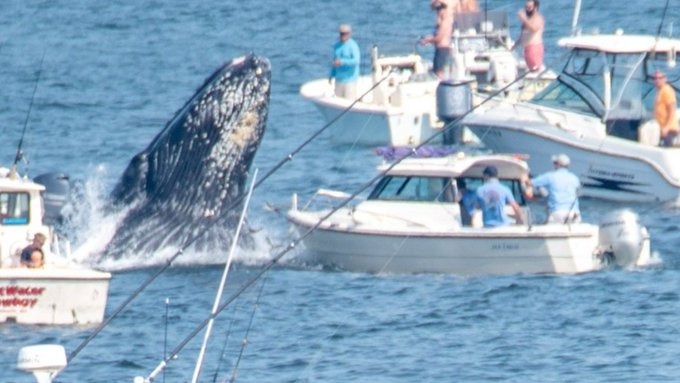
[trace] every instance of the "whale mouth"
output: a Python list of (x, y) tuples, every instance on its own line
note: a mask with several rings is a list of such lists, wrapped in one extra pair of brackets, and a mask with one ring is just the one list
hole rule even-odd
[(166, 247), (182, 248), (198, 236), (205, 236), (193, 246), (198, 250), (223, 249), (231, 243), (232, 227), (240, 212), (239, 198), (244, 191), (250, 167), (265, 132), (270, 92), (271, 66), (267, 59), (250, 54), (233, 59), (216, 70), (178, 111), (147, 148), (133, 158), (110, 196), (114, 206), (132, 206), (127, 214), (119, 223), (103, 255), (118, 258), (134, 254), (152, 254)]

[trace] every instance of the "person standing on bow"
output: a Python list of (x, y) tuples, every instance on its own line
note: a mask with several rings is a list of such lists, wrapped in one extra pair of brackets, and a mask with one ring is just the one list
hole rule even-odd
[(503, 226), (511, 224), (512, 222), (505, 212), (505, 206), (508, 205), (513, 209), (516, 223), (521, 224), (523, 223), (521, 208), (515, 200), (511, 190), (506, 186), (500, 183), (498, 176), (498, 169), (494, 166), (487, 166), (483, 172), (485, 183), (476, 190), (477, 204), (481, 208), (484, 227), (492, 227)]
[(335, 96), (355, 100), (357, 95), (357, 82), (359, 77), (360, 59), (360, 51), (357, 43), (352, 37), (352, 30), (350, 25), (342, 23), (339, 27), (339, 41), (335, 43), (333, 50), (333, 56), (330, 75), (329, 82), (335, 81)]
[(673, 88), (667, 81), (665, 74), (659, 70), (654, 73), (654, 81), (657, 91), (654, 107), (655, 117), (660, 129), (661, 146), (673, 146), (673, 143), (678, 134), (678, 121), (676, 113), (677, 106), (675, 92)]
[(447, 67), (451, 66), (452, 56), (452, 48), (451, 48), (454, 18), (453, 17), (453, 10), (446, 1), (436, 0), (431, 2), (432, 9), (436, 11), (436, 24), (434, 34), (420, 38), (420, 45), (426, 45), (431, 44), (435, 46), (435, 51), (433, 61), (433, 71), (440, 80), (445, 79)]
[(530, 199), (534, 197), (534, 192), (533, 188), (545, 188), (548, 193), (548, 216), (547, 223), (575, 223), (580, 222), (581, 218), (578, 199), (578, 192), (581, 186), (579, 178), (568, 169), (570, 162), (570, 158), (565, 154), (552, 155), (552, 161), (555, 169), (530, 180), (525, 175), (522, 180), (525, 196)]
[(533, 71), (537, 71), (542, 68), (544, 56), (543, 34), (545, 22), (543, 17), (539, 11), (539, 0), (527, 0), (525, 4), (525, 8), (518, 12), (518, 17), (521, 23), (521, 35), (515, 47), (519, 45), (523, 47), (525, 60), (528, 70)]

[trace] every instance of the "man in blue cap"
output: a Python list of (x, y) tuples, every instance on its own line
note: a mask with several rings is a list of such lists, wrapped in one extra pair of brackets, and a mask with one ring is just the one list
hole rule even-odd
[(498, 179), (498, 169), (494, 166), (487, 166), (483, 172), (485, 183), (477, 189), (477, 203), (482, 211), (484, 227), (494, 227), (507, 225), (513, 223), (505, 212), (505, 206), (508, 205), (514, 210), (516, 224), (523, 224), (522, 212), (511, 191), (508, 187), (500, 183)]
[(578, 192), (581, 186), (579, 178), (567, 169), (570, 164), (570, 158), (565, 154), (558, 154), (551, 157), (555, 170), (543, 174), (530, 180), (526, 178), (522, 180), (526, 198), (533, 198), (534, 194), (533, 188), (544, 188), (548, 193), (548, 223), (573, 223), (580, 222), (580, 213), (578, 199)]

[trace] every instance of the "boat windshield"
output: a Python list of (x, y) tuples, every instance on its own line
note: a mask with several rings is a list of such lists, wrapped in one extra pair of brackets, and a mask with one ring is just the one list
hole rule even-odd
[(647, 57), (646, 53), (639, 53), (627, 54), (619, 53), (615, 54), (583, 49), (574, 49), (568, 59), (559, 77), (543, 91), (536, 95), (530, 102), (554, 108), (596, 116), (608, 120), (612, 119), (641, 120), (648, 116), (653, 99), (648, 99), (650, 93), (653, 89), (653, 84), (650, 80), (649, 68), (644, 64)]
[(455, 191), (452, 185), (452, 179), (443, 177), (419, 177), (397, 176), (387, 176), (382, 178), (368, 197), (369, 200), (407, 201), (446, 202), (454, 202)]
[[(406, 201), (438, 202), (451, 203), (456, 202), (456, 197), (457, 192), (455, 179), (443, 177), (399, 176), (385, 176), (378, 183), (367, 199), (369, 200)], [(507, 180), (501, 179), (500, 182), (510, 188), (515, 198), (520, 205), (524, 204), (524, 199), (522, 195), (519, 182), (516, 180)], [(468, 190), (474, 191), (484, 183), (483, 178), (465, 177), (460, 179), (466, 182)]]
[(29, 197), (28, 193), (22, 192), (0, 192), (0, 223), (3, 225), (14, 225), (27, 224), (29, 221)]

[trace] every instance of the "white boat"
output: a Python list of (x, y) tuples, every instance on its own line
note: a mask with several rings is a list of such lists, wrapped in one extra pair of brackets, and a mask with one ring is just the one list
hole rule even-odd
[[(650, 254), (650, 240), (646, 228), (640, 225), (636, 215), (629, 211), (618, 211), (609, 214), (599, 226), (587, 223), (514, 225), (492, 228), (482, 227), (480, 213), (474, 213), (471, 226), (463, 225), (460, 206), (456, 201), (456, 180), (463, 179), (472, 190), (483, 183), (483, 168), (490, 165), (497, 166), (500, 181), (512, 190), (517, 201), (524, 205), (518, 179), (529, 171), (526, 163), (516, 157), (503, 155), (482, 155), (468, 156), (460, 154), (441, 158), (408, 158), (394, 165), (382, 165), (379, 169), (382, 176), (367, 199), (354, 205), (337, 209), (311, 209), (318, 200), (313, 199), (302, 208), (298, 207), (296, 194), (287, 217), (301, 237), (308, 254), (319, 264), (357, 272), (424, 273), (452, 273), (462, 275), (529, 273), (582, 273), (600, 269), (612, 263), (623, 266), (647, 264)], [(346, 193), (323, 190), (314, 196), (346, 198)], [(531, 212), (524, 206), (525, 222), (531, 222)]]
[(500, 152), (519, 152), (528, 154), (530, 167), (539, 173), (551, 169), (550, 156), (556, 153), (565, 153), (572, 159), (570, 169), (580, 177), (584, 195), (612, 200), (644, 202), (658, 201), (680, 204), (680, 147), (659, 147), (658, 125), (653, 120), (653, 106), (656, 93), (652, 77), (655, 70), (663, 70), (671, 81), (680, 79), (680, 69), (676, 65), (676, 52), (680, 51), (680, 39), (641, 35), (627, 35), (618, 30), (615, 34), (581, 35), (559, 39), (558, 45), (568, 50), (569, 55), (559, 77), (543, 91), (527, 102), (498, 104), (477, 109), (463, 120), (463, 125), (472, 130), (488, 149)]
[[(103, 320), (107, 299), (110, 274), (81, 267), (68, 261), (68, 246), (60, 246), (57, 235), (53, 229), (44, 223), (45, 203), (41, 195), (45, 190), (45, 186), (11, 173), (3, 168), (0, 172), (0, 322), (9, 322), (29, 324), (61, 325), (76, 324), (95, 324)], [(44, 252), (44, 266), (40, 268), (28, 268), (20, 266), (20, 251), (29, 244), (36, 233), (43, 233), (46, 237), (46, 242), (42, 248)]]
[[(327, 122), (335, 121), (330, 133), (334, 142), (341, 144), (356, 144), (366, 146), (416, 146), (435, 135), (440, 134), (433, 143), (442, 141), (441, 132), (445, 124), (437, 110), (437, 91), (440, 81), (431, 71), (431, 59), (425, 59), (416, 53), (400, 56), (379, 57), (377, 47), (373, 47), (371, 56), (372, 74), (359, 77), (356, 94), (365, 96), (352, 105), (356, 101), (335, 96), (332, 84), (325, 78), (310, 81), (302, 85), (299, 93), (316, 106)], [(453, 56), (455, 64), (448, 85), (455, 86), (472, 88), (471, 103), (475, 103), (511, 83), (526, 71), (526, 64), (513, 53), (507, 13), (503, 11), (490, 11), (458, 14), (455, 19), (453, 37)], [(526, 77), (521, 86), (513, 87), (507, 93), (507, 97), (513, 99), (527, 99), (545, 86), (555, 75), (551, 73), (531, 74)], [(461, 113), (466, 112), (470, 105), (465, 105)]]

